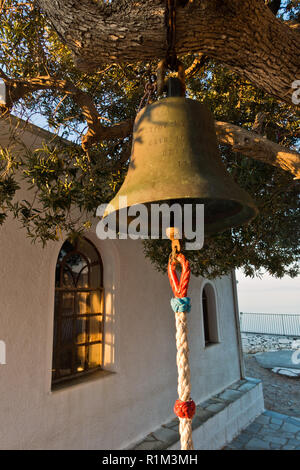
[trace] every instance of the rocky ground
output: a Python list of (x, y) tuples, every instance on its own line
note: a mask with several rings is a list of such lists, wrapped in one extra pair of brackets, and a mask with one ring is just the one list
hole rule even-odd
[(245, 361), (246, 373), (247, 376), (260, 379), (262, 381), (265, 401), (265, 408), (280, 413), (300, 418), (300, 379), (284, 377), (276, 374), (267, 369), (265, 369), (258, 364), (253, 354), (245, 354), (244, 357)]

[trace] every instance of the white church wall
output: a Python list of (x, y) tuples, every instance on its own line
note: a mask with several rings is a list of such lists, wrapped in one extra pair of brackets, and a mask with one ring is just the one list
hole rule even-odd
[[(174, 314), (170, 306), (171, 290), (166, 275), (159, 274), (144, 257), (141, 242), (128, 240), (98, 240), (94, 232), (88, 235), (102, 256), (104, 269), (105, 307), (105, 344), (104, 369), (113, 373), (104, 375), (98, 374), (71, 386), (51, 391), (51, 378), (54, 302), (54, 279), (56, 260), (62, 242), (50, 243), (44, 248), (31, 244), (15, 221), (9, 221), (1, 229), (0, 336), (6, 345), (6, 365), (0, 365), (0, 419), (2, 424), (0, 432), (0, 448), (5, 449), (118, 449), (126, 447), (173, 416), (172, 408), (177, 395), (177, 380)], [(217, 296), (219, 327), (222, 342), (205, 347), (200, 296), (203, 279), (192, 277), (189, 292), (192, 302), (192, 310), (188, 316), (193, 399), (198, 403), (240, 378), (238, 350), (236, 338), (231, 278), (225, 277), (214, 281)]]
[[(170, 307), (171, 289), (166, 275), (157, 272), (143, 254), (141, 242), (128, 240), (98, 240), (94, 229), (87, 235), (100, 252), (104, 267), (105, 309), (105, 343), (104, 366), (106, 373), (97, 373), (75, 384), (51, 391), (51, 381), (54, 305), (54, 280), (57, 257), (63, 241), (50, 243), (44, 248), (38, 243), (33, 245), (16, 221), (9, 219), (0, 229), (0, 340), (5, 343), (5, 364), (0, 362), (0, 449), (118, 449), (125, 448), (173, 417), (173, 404), (177, 397), (177, 379), (174, 314)], [(212, 282), (216, 295), (219, 343), (205, 347), (201, 301), (201, 292), (206, 281), (192, 277), (189, 292), (192, 302), (192, 310), (188, 316), (192, 386), (192, 396), (196, 403), (210, 397), (240, 378), (239, 351), (237, 341), (232, 286), (230, 277), (223, 277)], [(52, 136), (32, 125), (18, 136), (29, 146), (40, 147), (43, 140)], [(7, 129), (0, 128), (0, 142), (5, 145), (8, 134)]]

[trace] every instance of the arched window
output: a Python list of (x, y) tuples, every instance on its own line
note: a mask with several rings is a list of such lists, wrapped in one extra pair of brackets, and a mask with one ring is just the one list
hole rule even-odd
[(63, 245), (60, 251), (56, 267), (53, 354), (52, 384), (56, 383), (66, 379), (80, 376), (96, 369), (101, 368), (103, 351), (103, 270), (101, 258), (94, 245), (88, 239), (78, 237), (75, 241), (67, 240)]
[(216, 298), (214, 289), (212, 285), (208, 283), (206, 283), (202, 291), (202, 302), (203, 324), (204, 334), (205, 346), (215, 343), (219, 343), (218, 323)]

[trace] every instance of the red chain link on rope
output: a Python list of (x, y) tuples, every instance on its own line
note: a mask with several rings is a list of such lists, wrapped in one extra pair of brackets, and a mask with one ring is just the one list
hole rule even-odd
[[(176, 260), (169, 258), (168, 269), (168, 275), (172, 290), (173, 290), (174, 296), (180, 298), (187, 297), (187, 293), (190, 277), (191, 271), (189, 262), (181, 252), (176, 256)], [(180, 277), (180, 281), (178, 281), (176, 270), (176, 261), (180, 263), (182, 271)]]

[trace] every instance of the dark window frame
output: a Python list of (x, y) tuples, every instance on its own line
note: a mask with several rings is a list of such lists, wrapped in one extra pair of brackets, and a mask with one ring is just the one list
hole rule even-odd
[(203, 332), (205, 347), (216, 344), (220, 343), (219, 324), (218, 326), (219, 321), (218, 319), (217, 304), (216, 293), (214, 287), (209, 283), (205, 283), (202, 290), (201, 301), (202, 305)]
[[(84, 237), (79, 237), (74, 241), (66, 240), (62, 246), (57, 260), (56, 269), (59, 269), (59, 285), (55, 286), (54, 328), (53, 341), (52, 386), (66, 381), (70, 381), (103, 369), (104, 331), (104, 298), (103, 275), (103, 265), (101, 256), (98, 250), (90, 240)], [(80, 299), (77, 295), (81, 293), (97, 293), (101, 311), (97, 312), (92, 312), (78, 313)], [(90, 346), (98, 344), (101, 349), (101, 363), (94, 367), (89, 367), (89, 360)], [(67, 264), (68, 260), (74, 255), (79, 257), (84, 260), (85, 264), (76, 275), (76, 280), (73, 272)], [(90, 319), (100, 318), (99, 325), (99, 340), (93, 341), (90, 340)], [(66, 320), (72, 322), (71, 343), (64, 344), (62, 336), (62, 325)], [(62, 295), (65, 293), (73, 293), (71, 314), (63, 314), (63, 310)], [(63, 351), (68, 351), (67, 354), (71, 354), (71, 362), (70, 373), (62, 374), (61, 360)], [(90, 262), (83, 249), (78, 247), (80, 241), (89, 244), (89, 248), (93, 249), (96, 261)], [(85, 323), (84, 335), (86, 335), (87, 341), (80, 342), (76, 342), (77, 322)], [(84, 349), (84, 370), (76, 371), (76, 358), (80, 347)], [(98, 267), (100, 283), (97, 287), (91, 285), (91, 267)], [(87, 281), (88, 287), (77, 287), (80, 277), (82, 273), (87, 267)], [(68, 271), (73, 283), (73, 287), (66, 286), (64, 282), (64, 272)], [(60, 259), (62, 253), (67, 243), (72, 244), (74, 249), (67, 251), (65, 255)], [(89, 294), (86, 300), (86, 304), (90, 310), (91, 298)]]
[(208, 300), (206, 292), (204, 287), (202, 294), (202, 303), (203, 319), (204, 333), (205, 345), (206, 345), (211, 343), (210, 336), (209, 318), (208, 307)]

